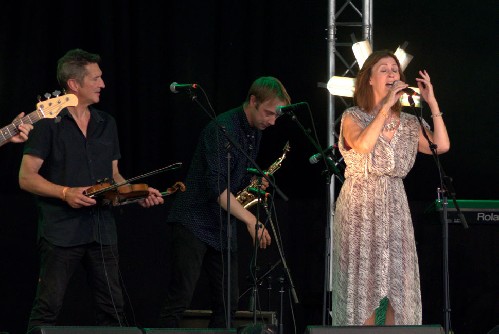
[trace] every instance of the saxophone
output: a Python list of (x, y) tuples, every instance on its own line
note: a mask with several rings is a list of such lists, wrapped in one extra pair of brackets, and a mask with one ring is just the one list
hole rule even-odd
[[(236, 196), (237, 201), (246, 209), (248, 209), (258, 202), (258, 198), (254, 193), (250, 192), (250, 188), (255, 189), (259, 189), (259, 182), (258, 178), (254, 178), (248, 187), (238, 193)], [(281, 163), (285, 158), (290, 149), (289, 140), (284, 147), (282, 155), (267, 169), (266, 174), (271, 175), (281, 167)]]

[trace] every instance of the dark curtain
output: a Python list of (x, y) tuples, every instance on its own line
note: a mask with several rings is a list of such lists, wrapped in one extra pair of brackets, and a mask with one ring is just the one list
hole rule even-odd
[[(199, 84), (198, 99), (206, 105), (206, 96), (217, 114), (242, 103), (252, 81), (261, 75), (277, 76), (287, 88), (294, 102), (306, 101), (310, 104), (311, 114), (304, 110), (296, 116), (307, 129), (317, 129), (320, 145), (326, 146), (326, 112), (328, 92), (317, 84), (327, 82), (327, 1), (220, 1), (17, 1), (2, 5), (0, 25), (0, 128), (6, 125), (20, 112), (34, 111), (38, 98), (59, 88), (55, 77), (57, 60), (69, 49), (81, 48), (101, 55), (105, 87), (98, 107), (117, 117), (122, 157), (119, 168), (126, 178), (135, 177), (175, 162), (184, 163), (181, 169), (140, 180), (162, 191), (184, 177), (200, 131), (211, 117), (185, 93), (174, 94), (168, 89), (172, 82)], [(418, 2), (374, 1), (374, 49), (395, 49), (405, 41), (409, 42), (407, 50), (415, 58), (406, 71), (407, 81), (414, 85), (418, 69), (428, 69), (451, 136), (452, 149), (440, 159), (447, 174), (453, 177), (458, 199), (497, 199), (497, 113), (495, 109), (496, 48), (493, 37), (497, 20), (496, 4), (489, 0), (471, 5), (463, 1), (448, 3), (423, 0)], [(288, 203), (276, 198), (286, 254), (300, 299), (300, 305), (294, 305), (299, 334), (306, 325), (321, 324), (324, 268), (325, 195), (326, 187), (320, 164), (312, 165), (307, 160), (316, 151), (291, 118), (282, 117), (276, 126), (265, 131), (258, 163), (264, 170), (279, 156), (286, 141), (290, 140), (291, 150), (281, 168), (275, 175), (278, 186), (290, 199)], [(31, 196), (18, 188), (17, 177), (23, 146), (8, 144), (0, 149), (2, 188), (0, 192), (1, 298), (0, 329), (16, 334), (24, 331), (35, 287), (38, 267), (36, 248), (36, 213)], [(168, 198), (164, 206), (145, 210), (131, 205), (117, 210), (122, 268), (130, 307), (128, 311), (130, 325), (154, 327), (159, 305), (167, 288), (169, 227), (164, 222), (169, 206)], [(459, 289), (452, 296), (454, 329), (481, 328), (483, 333), (494, 324), (493, 313), (486, 319), (472, 320), (499, 306), (486, 298), (483, 289), (497, 290), (497, 284), (492, 282), (492, 269), (485, 269), (484, 275), (477, 279), (475, 294), (461, 298)], [(439, 183), (437, 171), (432, 156), (419, 156), (416, 165), (405, 181), (409, 200), (420, 210), (434, 200)], [(62, 324), (91, 325), (91, 301), (83, 288), (84, 278), (79, 277), (69, 290), (61, 319)], [(425, 323), (442, 323), (441, 305), (424, 292)], [(246, 288), (247, 263), (251, 247), (245, 232), (240, 236), (243, 246), (241, 272), (242, 291)], [(279, 258), (275, 248), (259, 255), (262, 273)], [(475, 260), (485, 268), (497, 268), (497, 256), (481, 255)], [(270, 309), (278, 312), (279, 284), (273, 281)], [(287, 326), (292, 326), (290, 302), (286, 292), (284, 313)], [(423, 270), (435, 282), (441, 281), (440, 270)], [(450, 283), (462, 288), (458, 269)], [(486, 236), (497, 236), (497, 226), (489, 226)], [(201, 297), (193, 302), (195, 307), (207, 307)], [(434, 253), (424, 249), (434, 259), (441, 256), (437, 247)], [(346, 107), (337, 102), (337, 116)], [(277, 269), (271, 276), (277, 279), (283, 272)], [(347, 42), (351, 37), (338, 35)]]

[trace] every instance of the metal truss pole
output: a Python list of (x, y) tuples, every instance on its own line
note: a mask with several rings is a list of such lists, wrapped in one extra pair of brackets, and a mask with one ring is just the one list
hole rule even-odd
[[(328, 46), (327, 50), (328, 54), (328, 79), (335, 75), (344, 76), (348, 75), (353, 76), (357, 75), (354, 69), (356, 64), (351, 47), (355, 41), (355, 30), (362, 35), (362, 40), (368, 40), (373, 47), (373, 31), (372, 27), (373, 23), (373, 0), (345, 0), (341, 1), (329, 0), (328, 13), (328, 19), (327, 40)], [(331, 293), (333, 288), (332, 275), (332, 251), (333, 247), (332, 228), (332, 222), (334, 217), (334, 213), (336, 193), (335, 176), (331, 175), (329, 191), (327, 201), (328, 209), (326, 239), (325, 275), (324, 290), (323, 325), (327, 325), (332, 315)], [(328, 98), (327, 115), (327, 121), (328, 125), (327, 132), (328, 147), (335, 144), (337, 135), (335, 128), (338, 123), (335, 107), (335, 97), (330, 94)], [(346, 39), (345, 37), (351, 36), (351, 42), (337, 41), (340, 39)], [(345, 107), (349, 106), (344, 99), (338, 97), (344, 103)], [(337, 74), (337, 67), (342, 69), (343, 73)], [(344, 52), (340, 47), (349, 47)], [(335, 60), (339, 60), (339, 65), (338, 67)], [(353, 62), (349, 60), (353, 58)]]

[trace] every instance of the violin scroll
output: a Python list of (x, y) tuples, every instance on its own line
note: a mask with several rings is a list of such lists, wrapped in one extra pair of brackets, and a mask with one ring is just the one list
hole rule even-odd
[(167, 196), (172, 194), (179, 190), (182, 192), (183, 192), (187, 189), (186, 188), (185, 184), (179, 181), (177, 182), (166, 190), (166, 191), (161, 193), (162, 197)]

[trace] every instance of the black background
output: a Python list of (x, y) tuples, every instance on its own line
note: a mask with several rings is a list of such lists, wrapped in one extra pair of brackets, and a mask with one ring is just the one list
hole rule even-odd
[[(309, 101), (312, 118), (307, 112), (297, 115), (306, 128), (316, 127), (322, 146), (326, 146), (328, 92), (317, 84), (327, 81), (327, 1), (209, 1), (95, 1), (79, 2), (57, 1), (20, 1), (3, 6), (0, 23), (0, 126), (5, 126), (20, 112), (34, 111), (38, 95), (58, 89), (55, 74), (57, 61), (67, 50), (78, 47), (101, 55), (105, 87), (99, 106), (117, 118), (121, 148), (120, 170), (127, 179), (176, 162), (183, 162), (183, 169), (147, 178), (144, 182), (162, 191), (184, 176), (200, 130), (209, 120), (208, 115), (184, 94), (172, 94), (169, 89), (170, 82), (199, 83), (218, 114), (242, 103), (252, 80), (263, 75), (276, 76), (284, 83), (294, 102)], [(409, 42), (406, 51), (415, 57), (406, 70), (407, 81), (413, 85), (419, 69), (428, 69), (451, 137), (451, 151), (439, 158), (447, 174), (452, 176), (458, 199), (497, 199), (497, 112), (496, 107), (497, 47), (497, 4), (491, 0), (472, 3), (461, 1), (445, 2), (423, 0), (415, 2), (374, 1), (373, 23), (374, 49), (395, 49), (405, 41)], [(276, 197), (278, 225), (282, 233), (285, 253), (300, 301), (294, 308), (297, 332), (302, 333), (305, 325), (322, 324), (326, 214), (326, 193), (320, 165), (309, 165), (308, 158), (316, 150), (290, 118), (280, 118), (274, 127), (265, 131), (258, 163), (264, 170), (279, 156), (286, 141), (290, 140), (291, 150), (276, 176), (277, 184), (290, 199), (287, 203)], [(18, 188), (17, 175), (22, 154), (22, 144), (1, 147), (0, 230), (0, 329), (16, 334), (24, 331), (35, 290), (38, 265), (36, 249), (36, 213), (31, 196)], [(169, 227), (164, 221), (170, 203), (146, 210), (132, 205), (117, 210), (119, 229), (122, 272), (131, 307), (128, 311), (130, 325), (154, 327), (159, 306), (166, 290), (169, 267)], [(497, 225), (473, 226), (465, 232), (460, 225), (450, 226), (450, 250), (452, 327), (456, 333), (484, 333), (497, 323), (498, 306), (497, 275)], [(421, 213), (436, 197), (438, 174), (432, 157), (420, 155), (405, 182), (414, 217), (420, 262), (423, 294), (423, 322), (443, 324), (442, 308), (441, 235), (439, 221)], [(91, 303), (81, 274), (70, 286), (60, 324), (92, 325)], [(241, 230), (241, 291), (250, 285), (245, 279), (251, 254), (247, 233)], [(280, 266), (272, 273), (270, 310), (278, 311)], [(279, 259), (275, 247), (258, 255), (262, 271)], [(283, 313), (287, 332), (293, 331), (290, 302), (285, 292)], [(339, 26), (338, 38), (348, 42), (352, 31), (361, 39), (361, 32)], [(204, 298), (196, 297), (191, 308), (206, 308)], [(336, 103), (337, 117), (346, 106)], [(247, 307), (246, 296), (241, 302), (241, 310)], [(261, 308), (267, 309), (264, 291)], [(352, 21), (347, 9), (344, 21)], [(351, 58), (348, 48), (340, 52)], [(426, 120), (430, 111), (423, 110)]]

